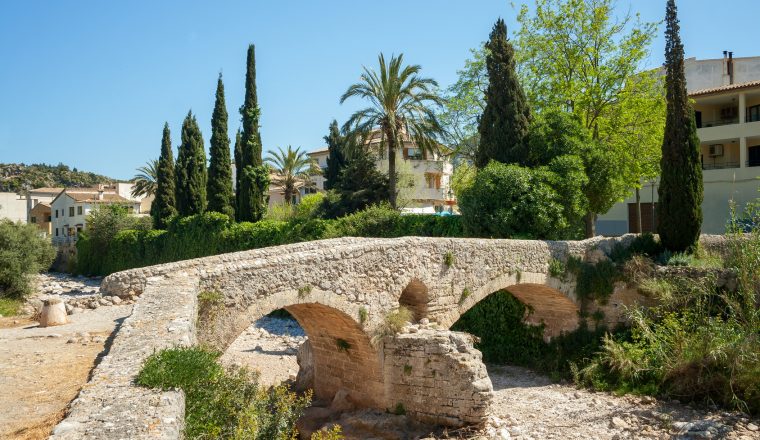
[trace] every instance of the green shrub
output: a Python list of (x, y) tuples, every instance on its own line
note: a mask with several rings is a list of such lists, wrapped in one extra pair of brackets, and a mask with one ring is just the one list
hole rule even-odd
[(548, 172), (493, 162), (477, 173), (473, 183), (462, 192), (459, 202), (465, 229), (469, 234), (480, 237), (507, 238), (519, 237), (532, 238), (560, 238), (569, 225), (564, 215), (564, 209), (560, 195), (545, 181)]
[(645, 256), (651, 259), (657, 258), (665, 249), (652, 233), (647, 232), (639, 235), (626, 247), (621, 244), (614, 246), (610, 254), (610, 258), (617, 263), (622, 263), (630, 259), (635, 255)]
[(756, 414), (760, 413), (760, 309), (756, 306), (760, 291), (760, 234), (752, 234), (749, 238), (737, 237), (729, 241), (730, 254), (727, 265), (738, 272), (739, 286), (737, 293), (717, 288), (712, 279), (692, 280), (684, 278), (645, 280), (640, 287), (657, 300), (658, 307), (632, 309), (630, 316), (632, 328), (629, 337), (607, 338), (601, 351), (589, 364), (576, 369), (575, 378), (578, 383), (599, 389), (660, 395), (687, 401), (710, 402)]
[(14, 316), (18, 314), (20, 309), (23, 304), (23, 300), (16, 298), (8, 298), (0, 297), (0, 316)]
[(257, 376), (245, 369), (233, 368), (226, 370), (218, 363), (219, 353), (193, 347), (167, 349), (152, 355), (146, 360), (136, 380), (139, 385), (166, 390), (179, 388), (185, 392), (185, 437), (192, 439), (205, 438), (258, 439), (264, 440), (275, 439), (290, 440), (296, 434), (295, 423), (309, 403), (310, 396), (299, 397), (282, 386), (272, 388), (268, 390), (260, 388), (257, 384)]
[[(149, 230), (123, 230), (115, 227), (105, 246), (100, 247), (98, 243), (105, 238), (95, 239), (93, 235), (83, 233), (77, 245), (79, 256), (76, 272), (91, 275), (104, 275), (126, 269), (232, 252), (285, 244), (345, 236), (375, 237), (426, 236), (462, 236), (462, 226), (459, 216), (403, 215), (386, 205), (379, 205), (336, 220), (326, 220), (306, 217), (312, 208), (305, 208), (291, 221), (264, 220), (254, 223), (245, 222), (235, 223), (223, 214), (212, 212), (171, 220), (167, 231)], [(316, 204), (318, 197), (306, 202)], [(96, 228), (99, 237), (102, 228)], [(298, 221), (300, 215), (305, 216)]]
[(597, 300), (604, 303), (614, 291), (614, 283), (623, 279), (623, 274), (614, 262), (607, 260), (603, 260), (596, 263), (591, 263), (582, 261), (578, 258), (570, 257), (566, 264), (567, 271), (576, 277), (576, 293), (578, 297), (583, 300)]
[(543, 338), (544, 326), (527, 325), (524, 320), (530, 310), (507, 291), (503, 290), (491, 294), (470, 309), (452, 326), (452, 330), (463, 331), (476, 335), (479, 339), (475, 347), (483, 353), (484, 361), (492, 363), (508, 363), (528, 367), (555, 377), (569, 378), (571, 374), (571, 364), (580, 362), (584, 359), (590, 358), (600, 345), (605, 329), (591, 331), (583, 323), (578, 331), (553, 338), (550, 343), (546, 343)]
[(0, 298), (21, 298), (31, 292), (30, 275), (45, 271), (49, 268), (55, 257), (55, 250), (47, 239), (41, 237), (36, 226), (29, 224), (15, 223), (9, 220), (0, 220)]

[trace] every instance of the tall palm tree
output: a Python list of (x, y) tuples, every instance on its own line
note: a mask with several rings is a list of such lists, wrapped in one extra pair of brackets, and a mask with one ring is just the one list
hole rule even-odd
[(364, 144), (379, 130), (381, 134), (380, 148), (388, 147), (388, 169), (391, 205), (396, 208), (396, 150), (403, 147), (404, 137), (411, 138), (422, 151), (436, 151), (440, 147), (436, 139), (445, 133), (431, 106), (441, 106), (444, 102), (435, 92), (438, 83), (432, 79), (419, 77), (421, 66), (417, 65), (402, 66), (403, 54), (392, 57), (387, 65), (383, 53), (378, 56), (379, 71), (370, 70), (365, 66), (360, 82), (350, 86), (340, 99), (341, 104), (351, 97), (360, 97), (370, 101), (370, 106), (354, 113), (345, 124), (344, 128), (349, 131)]
[(134, 185), (131, 193), (132, 197), (140, 197), (144, 196), (147, 197), (155, 194), (157, 186), (157, 176), (158, 160), (154, 159), (149, 161), (143, 166), (137, 168), (137, 174), (133, 177)]
[(300, 147), (293, 150), (291, 146), (288, 146), (286, 151), (278, 147), (278, 151), (268, 152), (265, 161), (272, 166), (277, 175), (272, 177), (273, 183), (280, 186), (284, 189), (284, 197), (287, 204), (291, 204), (293, 196), (297, 193), (296, 185), (300, 181), (309, 181), (309, 173), (312, 168), (313, 161), (308, 156), (305, 151), (300, 151)]

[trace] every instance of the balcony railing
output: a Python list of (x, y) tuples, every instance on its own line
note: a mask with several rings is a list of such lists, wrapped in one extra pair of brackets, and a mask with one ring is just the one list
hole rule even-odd
[(699, 126), (698, 124), (698, 128), (704, 128), (721, 126), (735, 124), (739, 124), (739, 117), (725, 119), (709, 120), (706, 121), (704, 119)]
[(703, 163), (702, 165), (702, 169), (705, 170), (726, 169), (735, 168), (739, 168), (739, 162), (724, 162), (720, 163), (708, 164)]

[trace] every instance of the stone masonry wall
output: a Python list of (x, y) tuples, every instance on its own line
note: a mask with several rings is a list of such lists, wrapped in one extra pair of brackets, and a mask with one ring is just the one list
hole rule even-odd
[(472, 337), (464, 333), (436, 329), (432, 326), (421, 325), (408, 328), (410, 332), (391, 337), (386, 337), (383, 341), (385, 387), (390, 412), (402, 410), (422, 422), (454, 427), (483, 423), (492, 397), (493, 389), (479, 350), (474, 349)]

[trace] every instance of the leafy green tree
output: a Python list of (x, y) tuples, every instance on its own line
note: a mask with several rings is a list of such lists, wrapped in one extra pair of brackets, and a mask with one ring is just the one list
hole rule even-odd
[(680, 37), (680, 29), (675, 1), (668, 0), (666, 14), (666, 80), (667, 114), (662, 152), (660, 184), (658, 188), (659, 202), (657, 208), (659, 222), (658, 231), (663, 245), (672, 252), (692, 251), (699, 239), (702, 221), (703, 182), (699, 153), (700, 142), (696, 132), (694, 113), (688, 99), (684, 69), (684, 49)]
[(507, 29), (503, 20), (499, 19), (494, 26), (486, 46), (486, 65), (489, 83), (485, 98), (486, 106), (480, 119), (478, 129), (480, 137), (475, 164), (482, 169), (492, 160), (504, 163), (522, 163), (530, 121), (530, 110), (515, 69), (515, 57), (514, 50), (507, 38)]
[(134, 197), (150, 196), (155, 194), (157, 185), (156, 183), (159, 161), (154, 159), (149, 161), (143, 166), (137, 168), (137, 173), (132, 179), (134, 183), (131, 195)]
[(165, 228), (169, 219), (177, 214), (176, 205), (176, 188), (173, 152), (172, 149), (170, 131), (168, 123), (165, 123), (162, 140), (161, 151), (156, 171), (156, 188), (155, 197), (151, 206), (151, 214), (155, 228)]
[(341, 135), (337, 121), (333, 120), (329, 128), (329, 133), (324, 139), (328, 147), (327, 169), (324, 176), (325, 180), (324, 185), (324, 189), (328, 190), (332, 188), (336, 185), (339, 176), (346, 162), (343, 145), (344, 139)]
[(442, 106), (443, 100), (433, 91), (437, 84), (434, 80), (418, 76), (422, 66), (416, 65), (402, 66), (403, 54), (391, 57), (390, 62), (386, 63), (383, 53), (378, 56), (379, 66), (378, 72), (365, 67), (360, 82), (350, 86), (340, 99), (341, 103), (352, 97), (364, 98), (370, 102), (370, 106), (354, 113), (344, 126), (351, 136), (361, 138), (363, 144), (377, 133), (378, 127), (381, 135), (381, 148), (387, 148), (388, 155), (389, 199), (391, 206), (395, 208), (397, 196), (396, 153), (403, 145), (404, 136), (409, 136), (422, 151), (435, 151), (439, 149), (438, 139), (444, 131), (430, 106)]
[(569, 225), (564, 215), (564, 209), (561, 196), (552, 186), (550, 180), (556, 178), (551, 172), (545, 169), (533, 169), (512, 164), (507, 165), (493, 160), (484, 168), (478, 171), (471, 186), (467, 187), (459, 198), (459, 204), (465, 229), (469, 234), (480, 237), (497, 238), (516, 238), (553, 239), (562, 238)]
[(306, 153), (299, 148), (293, 149), (289, 145), (285, 151), (281, 148), (276, 151), (268, 153), (266, 160), (271, 166), (276, 175), (273, 179), (273, 183), (283, 188), (285, 203), (291, 204), (298, 190), (298, 183), (309, 183), (309, 171), (311, 170), (313, 162)]
[(176, 201), (178, 214), (183, 217), (202, 213), (206, 210), (207, 201), (206, 190), (208, 178), (206, 164), (206, 157), (202, 135), (195, 117), (190, 110), (183, 123), (181, 136), (182, 142), (179, 148), (176, 169)]
[[(656, 23), (644, 23), (630, 13), (614, 16), (614, 0), (535, 0), (535, 7), (522, 6), (518, 18), (521, 27), (516, 42), (518, 61), (528, 97), (538, 113), (554, 107), (577, 114), (600, 150), (594, 153), (594, 176), (588, 175), (598, 193), (589, 198), (588, 212), (585, 216), (586, 236), (592, 236), (597, 215), (606, 212), (617, 201), (627, 196), (631, 188), (640, 187), (641, 178), (648, 174), (639, 161), (653, 162), (650, 154), (631, 154), (632, 148), (630, 137), (625, 136), (633, 131), (648, 139), (654, 138), (659, 126), (652, 118), (664, 117), (663, 113), (650, 113), (642, 115), (641, 89), (649, 91), (656, 90), (656, 83), (636, 73), (648, 54), (648, 49), (656, 31)], [(647, 98), (659, 99), (656, 94), (648, 93)], [(652, 151), (652, 142), (647, 142), (645, 149)]]
[(478, 131), (479, 120), (485, 109), (485, 96), (489, 82), (486, 67), (486, 51), (484, 46), (477, 49), (471, 49), (471, 58), (466, 59), (464, 69), (457, 71), (458, 77), (457, 81), (446, 90), (444, 110), (439, 117), (441, 124), (445, 127), (447, 143), (452, 146), (455, 158), (474, 164), (480, 139)]
[(240, 144), (240, 150), (239, 183), (237, 191), (237, 206), (236, 213), (238, 221), (259, 221), (266, 211), (265, 200), (269, 183), (269, 172), (262, 160), (262, 147), (259, 126), (260, 111), (257, 99), (255, 57), (255, 48), (252, 43), (248, 48), (247, 57), (246, 88), (244, 104), (240, 109), (242, 120), (242, 130)]
[(0, 219), (0, 298), (20, 298), (30, 293), (32, 287), (29, 275), (45, 271), (49, 268), (55, 258), (56, 252), (49, 240), (41, 237), (36, 226), (31, 224), (15, 223), (7, 219)]
[(226, 107), (223, 81), (220, 73), (217, 85), (215, 107), (213, 111), (211, 123), (212, 129), (209, 170), (207, 188), (208, 210), (222, 213), (234, 218), (234, 196), (232, 186), (232, 173), (230, 159), (230, 143), (227, 124), (228, 116)]

